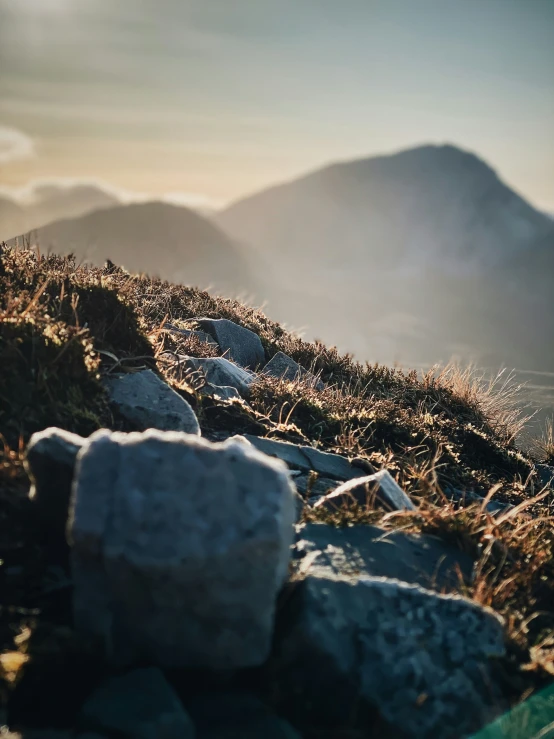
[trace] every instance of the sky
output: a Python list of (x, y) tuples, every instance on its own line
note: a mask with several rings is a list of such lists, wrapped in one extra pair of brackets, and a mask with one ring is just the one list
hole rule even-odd
[(29, 189), (37, 179), (101, 181), (128, 193), (144, 193), (217, 206), (334, 161), (386, 153), (428, 142), (456, 144), (481, 156), (513, 187), (537, 207), (554, 211), (554, 0), (200, 0), (0, 0), (0, 187)]

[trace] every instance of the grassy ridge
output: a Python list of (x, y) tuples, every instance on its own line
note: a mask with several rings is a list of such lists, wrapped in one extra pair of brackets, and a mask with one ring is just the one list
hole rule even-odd
[[(0, 647), (13, 650), (12, 637), (42, 616), (29, 584), (42, 573), (41, 551), (28, 524), (27, 479), (23, 466), (24, 446), (33, 432), (54, 424), (86, 436), (99, 427), (124, 428), (109, 408), (100, 380), (103, 373), (148, 367), (160, 373), (195, 409), (205, 436), (221, 431), (248, 432), (304, 443), (359, 459), (368, 469), (386, 466), (419, 505), (417, 513), (396, 515), (353, 507), (319, 516), (336, 525), (366, 521), (432, 532), (455, 543), (475, 557), (477, 577), (463, 592), (505, 615), (511, 648), (505, 676), (514, 697), (543, 682), (554, 670), (554, 644), (544, 640), (554, 625), (554, 528), (546, 506), (549, 494), (540, 487), (532, 459), (518, 450), (513, 441), (522, 424), (508, 387), (485, 387), (469, 373), (453, 368), (421, 376), (375, 365), (363, 365), (320, 343), (307, 343), (266, 317), (260, 310), (197, 290), (127, 273), (111, 264), (102, 269), (79, 266), (71, 259), (3, 248), (0, 257), (0, 560), (22, 562), (22, 575), (13, 587), (1, 592)], [(321, 377), (327, 388), (318, 392), (307, 385), (260, 377), (247, 404), (239, 401), (219, 402), (197, 393), (202, 377), (181, 374), (171, 355), (214, 356), (218, 351), (206, 344), (165, 330), (166, 322), (192, 328), (196, 317), (229, 318), (259, 334), (268, 359), (281, 350)], [(443, 495), (446, 486), (473, 490), (516, 505), (516, 509), (494, 520), (480, 505), (456, 511)], [(13, 608), (38, 608), (38, 615), (15, 617)]]

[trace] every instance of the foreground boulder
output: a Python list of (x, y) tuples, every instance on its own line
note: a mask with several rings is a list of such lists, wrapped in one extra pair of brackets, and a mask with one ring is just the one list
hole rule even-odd
[(26, 450), (25, 465), (31, 480), (31, 487), (29, 496), (32, 501), (36, 520), (48, 544), (55, 548), (63, 547), (65, 543), (65, 529), (73, 475), (77, 454), (86, 443), (86, 439), (61, 429), (52, 427), (32, 435)]
[(136, 670), (121, 676), (111, 678), (98, 688), (86, 702), (83, 708), (81, 721), (84, 727), (115, 734), (122, 739), (155, 739), (159, 737), (166, 739), (195, 739), (196, 734), (193, 723), (181, 704), (178, 697), (166, 680), (162, 672), (155, 667)]
[(165, 431), (181, 431), (193, 434), (200, 434), (200, 428), (194, 412), (190, 405), (176, 392), (150, 370), (146, 370), (122, 375), (108, 376), (105, 380), (111, 403), (124, 418), (139, 430), (154, 428)]
[(443, 596), (415, 585), (385, 578), (371, 577), (354, 580), (309, 575), (298, 585), (289, 605), (289, 615), (275, 646), (273, 669), (284, 710), (301, 726), (313, 723), (327, 727), (345, 725), (363, 705), (367, 711), (372, 709), (402, 735), (419, 739), (451, 739), (467, 735), (501, 712), (504, 706), (492, 688), (490, 659), (504, 655), (503, 626), (499, 615), (459, 596)]
[(237, 363), (243, 367), (254, 369), (265, 362), (265, 352), (259, 336), (253, 332), (227, 319), (196, 318), (196, 321), (204, 332), (210, 335), (217, 343), (227, 358)]
[(153, 431), (126, 434), (101, 431), (94, 434), (78, 456), (68, 533), (72, 549), (74, 587), (74, 616), (78, 630), (96, 639), (105, 656), (119, 664), (143, 659), (162, 666), (222, 668), (244, 667), (261, 664), (269, 653), (277, 594), (287, 576), (295, 513), (294, 490), (284, 465), (239, 442), (212, 443), (190, 435)]

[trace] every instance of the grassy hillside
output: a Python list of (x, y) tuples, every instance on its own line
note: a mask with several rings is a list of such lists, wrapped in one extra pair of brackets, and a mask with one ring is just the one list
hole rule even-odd
[[(209, 438), (221, 432), (248, 433), (306, 443), (356, 459), (366, 469), (388, 468), (419, 506), (416, 513), (392, 514), (352, 507), (333, 514), (317, 514), (338, 525), (367, 521), (436, 533), (470, 553), (477, 564), (477, 576), (466, 594), (506, 615), (511, 646), (510, 657), (502, 669), (507, 690), (515, 699), (554, 675), (554, 644), (545, 640), (554, 620), (554, 527), (548, 512), (549, 491), (542, 491), (533, 460), (519, 451), (512, 442), (523, 421), (514, 406), (509, 387), (483, 387), (476, 378), (453, 367), (421, 377), (380, 366), (364, 366), (322, 344), (304, 342), (254, 308), (190, 288), (130, 274), (110, 264), (104, 268), (77, 267), (72, 259), (3, 248), (0, 256), (0, 552), (2, 583), (0, 609), (0, 651), (15, 653), (25, 653), (28, 631), (43, 629), (49, 636), (70, 628), (70, 617), (56, 595), (38, 598), (36, 584), (43, 577), (48, 563), (29, 521), (27, 496), (29, 484), (23, 465), (24, 446), (33, 432), (54, 425), (86, 436), (99, 427), (123, 428), (110, 410), (100, 382), (102, 374), (148, 366), (161, 374), (195, 409), (204, 435)], [(199, 316), (228, 318), (258, 333), (269, 357), (281, 350), (321, 376), (327, 387), (321, 392), (302, 384), (260, 377), (249, 401), (220, 401), (197, 393), (201, 377), (180, 376), (165, 351), (201, 356), (217, 354), (212, 346), (164, 330), (164, 324), (190, 325)], [(456, 510), (441, 492), (449, 486), (481, 493), (517, 506), (495, 519), (478, 506)], [(0, 661), (7, 691), (12, 690), (18, 666), (16, 662)], [(65, 650), (66, 637), (57, 640), (55, 650)], [(7, 567), (20, 568), (7, 580), (4, 575)]]

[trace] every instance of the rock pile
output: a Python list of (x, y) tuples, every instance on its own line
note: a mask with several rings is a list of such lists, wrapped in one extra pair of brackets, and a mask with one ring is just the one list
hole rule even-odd
[[(149, 370), (107, 377), (106, 386), (114, 408), (134, 430), (128, 433), (100, 430), (87, 439), (49, 428), (30, 439), (26, 462), (32, 478), (31, 506), (58, 548), (69, 545), (74, 627), (104, 664), (104, 677), (83, 703), (72, 736), (140, 738), (255, 739), (299, 739), (309, 727), (350, 728), (365, 737), (376, 723), (387, 726), (387, 736), (446, 739), (467, 736), (506, 708), (494, 679), (493, 662), (504, 655), (503, 622), (497, 614), (457, 595), (446, 595), (472, 576), (472, 559), (436, 538), (360, 525), (341, 529), (322, 523), (296, 523), (298, 499), (305, 506), (335, 509), (352, 500), (363, 505), (369, 500), (392, 510), (416, 510), (415, 504), (386, 469), (371, 475), (344, 456), (322, 452), (316, 448), (247, 434), (215, 443), (203, 438), (192, 406)], [(258, 336), (226, 320), (197, 319), (205, 339), (217, 344), (227, 356), (213, 359), (180, 358), (195, 370), (201, 369), (220, 403), (234, 402), (231, 388), (245, 399), (259, 371), (293, 381), (300, 379), (323, 391), (323, 383), (284, 355), (268, 362)], [(254, 667), (256, 677), (244, 687)]]

